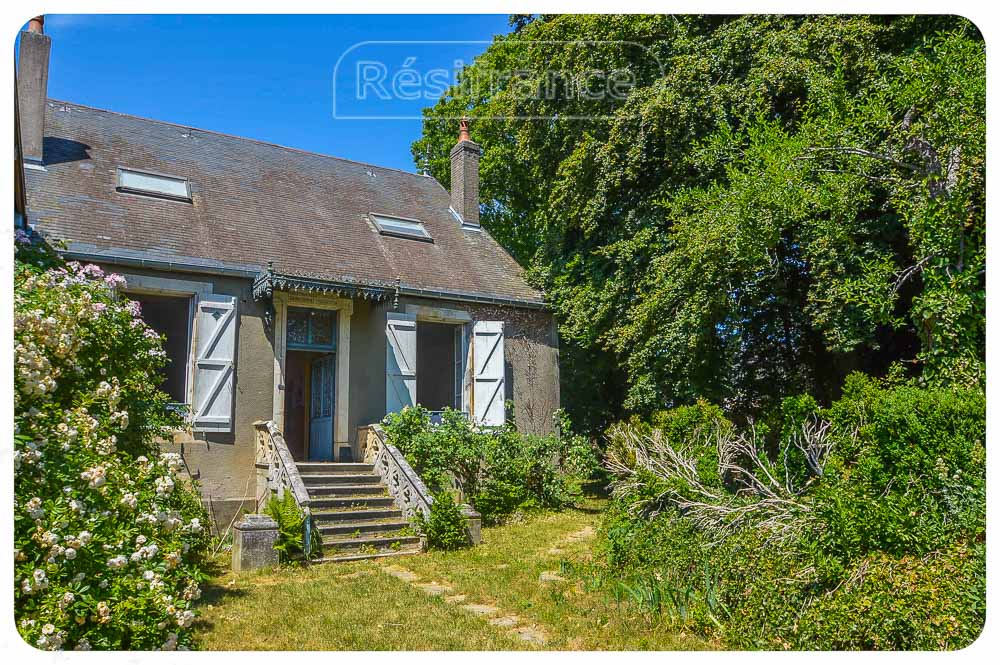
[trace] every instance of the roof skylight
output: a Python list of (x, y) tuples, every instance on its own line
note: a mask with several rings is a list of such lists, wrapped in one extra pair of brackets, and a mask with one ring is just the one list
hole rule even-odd
[(405, 218), (393, 217), (374, 213), (370, 213), (370, 218), (382, 234), (409, 238), (433, 242), (432, 238), (422, 223), (418, 220)]
[(122, 168), (118, 168), (118, 191), (133, 193), (190, 202), (191, 198), (189, 182), (184, 178)]

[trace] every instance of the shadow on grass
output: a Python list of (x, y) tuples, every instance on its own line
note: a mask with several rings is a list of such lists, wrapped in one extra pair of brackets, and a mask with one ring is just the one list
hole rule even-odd
[(574, 502), (573, 509), (579, 512), (587, 514), (598, 514), (604, 511), (604, 503), (610, 496), (608, 480), (601, 479), (595, 480), (582, 484), (580, 488), (582, 495)]
[[(228, 586), (222, 583), (225, 575), (229, 571), (229, 567), (219, 560), (215, 559), (208, 562), (205, 571), (209, 576), (209, 580), (202, 588), (202, 593), (195, 609), (203, 609), (223, 603), (227, 601), (246, 596), (247, 590), (232, 586)], [(200, 628), (205, 630), (213, 628), (214, 623), (206, 618), (202, 611), (195, 624)]]

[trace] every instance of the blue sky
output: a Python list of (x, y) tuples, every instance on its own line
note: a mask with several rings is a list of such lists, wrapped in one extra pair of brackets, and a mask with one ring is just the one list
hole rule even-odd
[[(432, 103), (424, 99), (383, 101), (370, 94), (362, 103), (354, 92), (359, 62), (384, 62), (390, 76), (404, 67), (408, 57), (421, 75), (430, 68), (468, 61), (487, 47), (483, 42), (509, 30), (506, 15), (386, 15), (288, 16), (249, 15), (183, 16), (48, 15), (44, 30), (53, 39), (49, 83), (49, 97), (185, 125), (258, 139), (307, 150), (413, 171), (410, 143), (421, 135), (420, 120), (350, 120), (333, 118), (334, 70), (339, 59), (337, 90), (339, 115), (419, 115), (419, 109)], [(350, 49), (359, 43), (372, 40), (393, 42), (415, 40), (464, 41), (460, 44), (369, 44)]]

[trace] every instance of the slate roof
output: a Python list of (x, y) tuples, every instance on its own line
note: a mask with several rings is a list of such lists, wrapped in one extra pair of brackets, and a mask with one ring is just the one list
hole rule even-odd
[[(280, 146), (49, 99), (47, 106), (44, 146), (44, 170), (26, 170), (29, 221), (46, 236), (66, 240), (74, 250), (142, 256), (166, 261), (263, 267), (272, 260), (275, 272), (339, 279), (395, 281), (414, 289), (467, 293), (503, 299), (539, 302), (543, 295), (526, 284), (520, 267), (486, 231), (465, 230), (449, 211), (450, 195), (434, 178)], [(118, 166), (189, 178), (193, 201), (189, 203), (116, 192)], [(371, 212), (422, 220), (435, 242), (431, 243), (379, 234), (367, 216)]]

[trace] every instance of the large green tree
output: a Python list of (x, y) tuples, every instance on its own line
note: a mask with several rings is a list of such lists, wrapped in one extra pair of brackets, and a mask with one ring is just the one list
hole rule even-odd
[[(425, 110), (424, 136), (412, 146), (417, 165), (447, 184), (449, 177), (448, 152), (455, 139), (455, 116), (469, 115), (474, 139), (482, 145), (481, 186), (486, 227), (528, 269), (531, 281), (545, 290), (560, 322), (565, 402), (577, 421), (596, 428), (628, 411), (641, 413), (705, 396), (743, 413), (767, 407), (786, 394), (805, 391), (826, 402), (835, 397), (847, 372), (885, 373), (894, 365), (931, 383), (982, 382), (984, 371), (985, 303), (985, 48), (975, 26), (959, 17), (575, 16), (513, 17), (514, 32), (497, 38), (435, 106)], [(596, 70), (635, 82), (626, 95), (598, 95)]]

